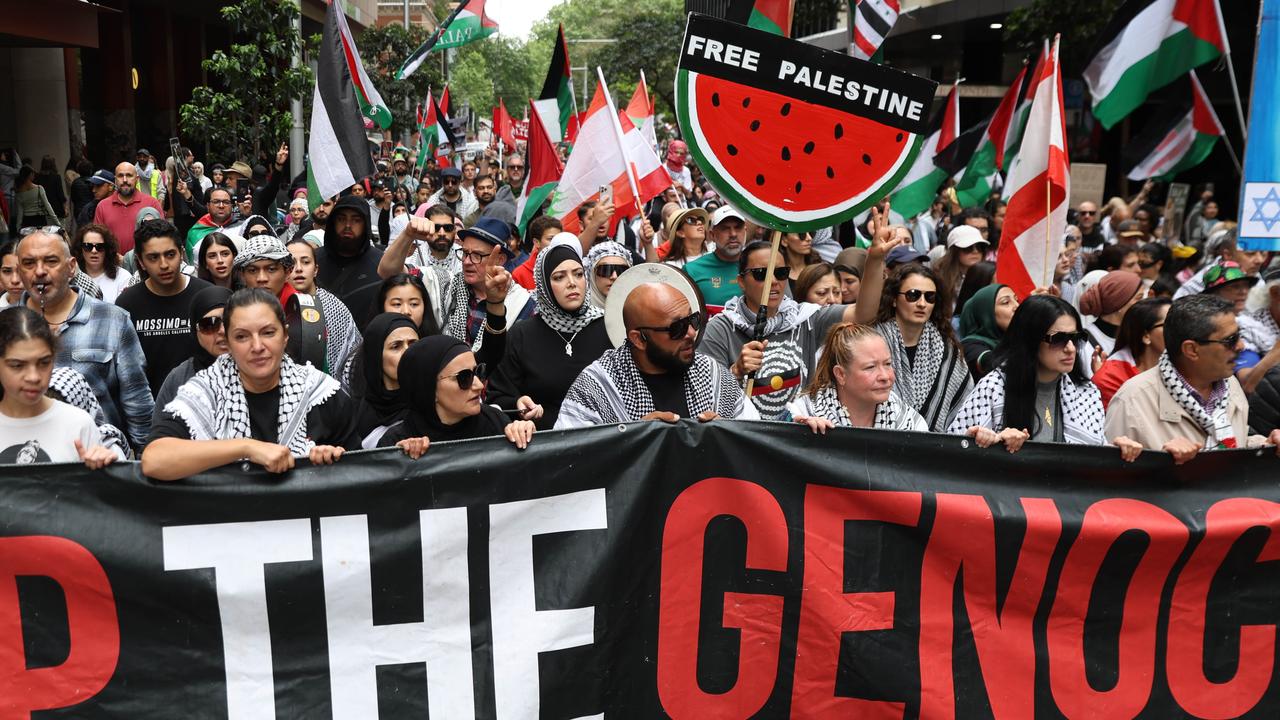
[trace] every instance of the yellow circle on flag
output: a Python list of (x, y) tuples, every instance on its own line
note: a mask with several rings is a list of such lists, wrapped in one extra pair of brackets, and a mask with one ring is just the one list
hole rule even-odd
[(320, 318), (318, 311), (312, 308), (305, 308), (301, 311), (301, 315), (304, 321), (311, 323), (319, 322)]
[(770, 381), (770, 385), (774, 391), (782, 389), (783, 385), (783, 378), (779, 375), (774, 375)]

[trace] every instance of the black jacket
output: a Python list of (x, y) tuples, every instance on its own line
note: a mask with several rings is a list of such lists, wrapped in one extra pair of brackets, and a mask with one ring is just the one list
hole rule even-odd
[[(377, 268), (383, 253), (372, 245), (370, 223), (371, 215), (368, 203), (364, 198), (350, 195), (339, 200), (330, 212), (324, 235), (324, 244), (316, 253), (319, 266), (317, 273), (317, 284), (332, 293), (344, 302), (355, 318), (364, 319), (370, 316), (368, 305), (374, 293), (369, 291), (381, 283)], [(342, 209), (355, 209), (364, 218), (365, 228), (359, 249), (354, 256), (339, 255), (336, 250), (338, 243), (335, 218)]]
[(1253, 393), (1248, 396), (1249, 406), (1248, 422), (1251, 433), (1266, 436), (1273, 430), (1280, 427), (1280, 367), (1273, 367), (1266, 374)]

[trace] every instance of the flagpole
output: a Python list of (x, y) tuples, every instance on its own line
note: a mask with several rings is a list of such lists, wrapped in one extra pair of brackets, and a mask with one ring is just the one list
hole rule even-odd
[[(1240, 93), (1230, 49), (1224, 20), (1219, 0), (1214, 0), (1215, 11), (1223, 44), (1225, 58), (1226, 62), (1238, 120), (1242, 133), (1242, 139), (1247, 140), (1247, 123), (1245, 119)], [(1259, 10), (1261, 18), (1261, 5)], [(1236, 167), (1240, 167), (1238, 161)]]
[[(439, 26), (435, 30), (425, 43), (417, 50), (411, 53), (410, 58), (420, 53), (424, 55), (430, 52), (439, 39), (446, 28), (468, 4), (471, 0), (458, 0), (457, 5)], [(397, 80), (403, 80), (413, 73), (411, 71), (406, 74), (404, 64), (397, 71)]]
[(616, 108), (613, 102), (603, 75), (601, 67), (597, 66), (598, 80), (609, 110), (611, 122), (618, 145), (621, 152), (627, 178), (631, 188), (638, 212), (640, 209), (640, 195), (638, 187), (638, 182), (626, 150), (623, 133)]

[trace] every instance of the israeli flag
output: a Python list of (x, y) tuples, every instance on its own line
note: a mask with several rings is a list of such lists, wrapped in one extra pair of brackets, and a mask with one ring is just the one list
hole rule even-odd
[(1280, 8), (1280, 0), (1264, 0), (1256, 53), (1250, 104), (1248, 141), (1246, 147), (1239, 219), (1240, 234), (1239, 244), (1242, 249), (1276, 251), (1280, 249), (1280, 134), (1275, 129), (1280, 126)]

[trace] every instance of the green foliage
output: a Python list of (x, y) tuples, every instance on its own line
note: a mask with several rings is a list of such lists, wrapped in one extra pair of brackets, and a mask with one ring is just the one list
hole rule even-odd
[(439, 52), (431, 53), (419, 68), (406, 80), (396, 80), (396, 73), (407, 57), (428, 39), (430, 33), (418, 25), (407, 29), (399, 24), (390, 24), (381, 28), (369, 27), (356, 36), (356, 44), (367, 74), (393, 114), (392, 132), (397, 136), (403, 131), (414, 132), (416, 124), (416, 105), (425, 99), (429, 88), (438, 96), (444, 85)]
[(1079, 77), (1091, 58), (1096, 39), (1123, 0), (1096, 0), (1090, 3), (1064, 2), (1060, 0), (1031, 0), (1033, 1), (1011, 12), (1005, 20), (1004, 35), (1006, 40), (1014, 44), (1034, 60), (1039, 54), (1044, 38), (1052, 39), (1055, 34), (1061, 33), (1060, 57), (1065, 77)]
[(461, 108), (465, 101), (480, 117), (488, 117), (500, 97), (513, 117), (520, 118), (528, 100), (539, 92), (544, 78), (549, 55), (540, 61), (534, 58), (530, 48), (524, 41), (497, 35), (458, 48), (455, 60), (450, 69), (451, 83), (451, 101), (455, 108)]
[(292, 59), (303, 43), (293, 26), (300, 11), (293, 0), (238, 0), (220, 10), (222, 16), (232, 28), (234, 41), (226, 51), (219, 50), (202, 62), (204, 69), (217, 80), (216, 87), (199, 86), (193, 89), (191, 101), (180, 108), (180, 124), (185, 137), (209, 143), (211, 156), (227, 161), (238, 159), (256, 160), (275, 151), (276, 146), (287, 138), (293, 120), (289, 109), (292, 99), (310, 95), (314, 80), (309, 67), (291, 68)]

